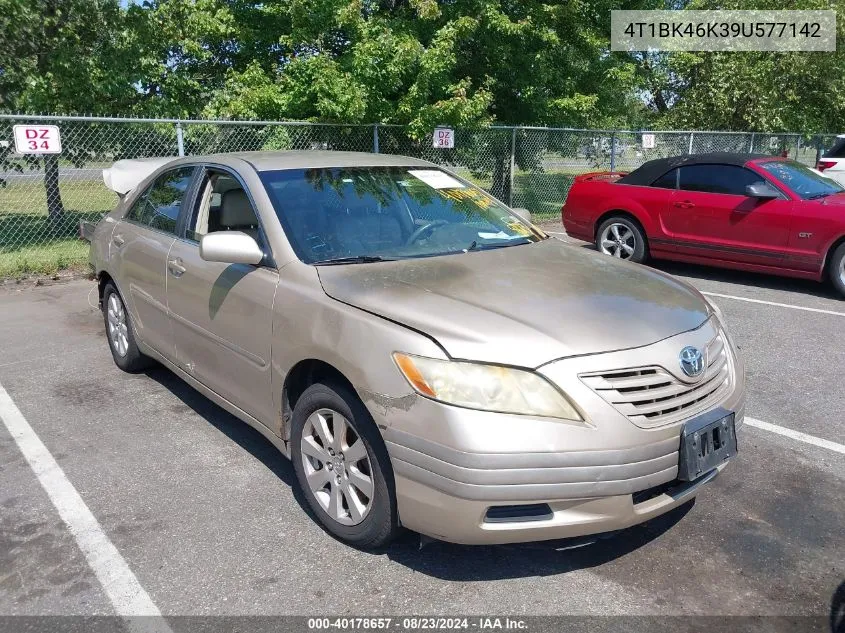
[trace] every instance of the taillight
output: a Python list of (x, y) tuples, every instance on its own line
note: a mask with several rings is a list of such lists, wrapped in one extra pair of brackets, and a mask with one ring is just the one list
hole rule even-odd
[(836, 161), (830, 161), (820, 160), (817, 165), (817, 170), (822, 172), (829, 168), (830, 168), (836, 165)]

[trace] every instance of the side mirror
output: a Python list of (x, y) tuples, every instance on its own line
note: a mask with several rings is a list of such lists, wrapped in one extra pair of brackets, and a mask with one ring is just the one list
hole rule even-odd
[(532, 222), (531, 217), (531, 213), (528, 209), (524, 208), (514, 208), (510, 210), (519, 217), (526, 222), (530, 224)]
[(764, 181), (760, 181), (746, 186), (746, 196), (759, 199), (774, 199), (780, 197), (780, 193), (772, 186)]
[(200, 256), (203, 260), (211, 262), (219, 262), (233, 264), (249, 264), (256, 265), (262, 262), (264, 255), (257, 242), (247, 234), (239, 231), (219, 231), (210, 233), (202, 237), (200, 241)]

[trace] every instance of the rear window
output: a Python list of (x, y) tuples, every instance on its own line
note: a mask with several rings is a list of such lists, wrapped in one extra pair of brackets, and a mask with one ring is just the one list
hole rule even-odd
[(832, 158), (845, 158), (845, 137), (837, 137), (833, 145), (824, 155), (825, 157)]

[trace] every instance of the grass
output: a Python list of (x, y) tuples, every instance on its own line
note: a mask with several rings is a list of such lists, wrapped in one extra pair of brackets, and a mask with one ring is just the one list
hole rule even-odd
[(65, 211), (61, 218), (51, 222), (47, 216), (47, 203), (43, 181), (38, 178), (13, 180), (0, 190), (0, 278), (14, 278), (29, 275), (51, 275), (61, 270), (87, 267), (88, 243), (78, 240), (78, 226), (81, 219), (96, 220), (103, 214), (113, 209), (117, 202), (117, 196), (101, 182), (93, 180), (66, 180), (59, 184)]

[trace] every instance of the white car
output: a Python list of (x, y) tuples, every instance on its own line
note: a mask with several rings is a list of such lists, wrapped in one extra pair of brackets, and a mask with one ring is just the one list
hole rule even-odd
[(821, 158), (817, 164), (817, 170), (827, 177), (845, 186), (845, 134), (841, 134), (837, 136), (833, 145)]

